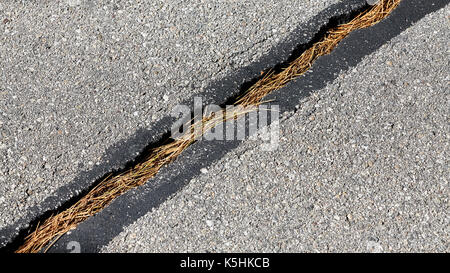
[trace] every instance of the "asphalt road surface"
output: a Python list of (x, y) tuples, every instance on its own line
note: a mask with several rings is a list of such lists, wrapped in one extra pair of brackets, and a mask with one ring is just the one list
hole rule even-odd
[[(281, 115), (279, 146), (273, 151), (263, 151), (259, 142), (251, 139), (236, 144), (234, 148), (207, 164), (164, 197), (151, 195), (151, 186), (136, 190), (111, 205), (121, 208), (119, 214), (100, 213), (55, 245), (55, 251), (65, 251), (65, 242), (89, 236), (101, 237), (98, 244), (89, 246), (81, 239), (81, 251), (126, 252), (197, 252), (260, 251), (383, 252), (449, 251), (449, 111), (450, 107), (449, 76), (450, 6), (445, 7), (429, 14), (363, 58), (356, 64), (294, 102), (297, 106)], [(165, 122), (173, 107), (198, 95), (206, 101), (221, 102), (262, 69), (281, 61), (297, 44), (309, 41), (330, 18), (361, 7), (366, 1), (259, 1), (135, 1), (32, 1), (22, 2), (7, 0), (0, 4), (0, 225), (3, 245), (29, 222), (49, 210), (55, 209), (108, 172), (120, 168), (169, 128), (170, 122)], [(102, 234), (101, 218), (110, 221), (115, 231)], [(295, 82), (289, 88), (291, 94), (301, 93), (305, 86)], [(162, 200), (148, 205), (132, 206), (147, 198)], [(183, 166), (175, 164), (171, 170), (182, 170)]]

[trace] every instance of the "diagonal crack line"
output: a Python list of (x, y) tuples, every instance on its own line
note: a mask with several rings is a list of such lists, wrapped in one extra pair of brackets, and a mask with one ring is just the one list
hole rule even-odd
[[(199, 136), (194, 129), (201, 125), (211, 128), (224, 120), (214, 120), (209, 117), (205, 117), (199, 121), (191, 124), (187, 134), (183, 138), (173, 139), (168, 136), (152, 148), (134, 165), (120, 172), (107, 175), (92, 187), (89, 191), (70, 206), (56, 214), (50, 216), (41, 223), (36, 225), (33, 232), (22, 238), (18, 238), (14, 241), (22, 243), (15, 251), (19, 253), (38, 252), (45, 246), (50, 247), (58, 238), (84, 221), (107, 207), (113, 200), (131, 189), (143, 185), (156, 175), (161, 168), (172, 162), (184, 151), (195, 142)], [(313, 42), (296, 58), (283, 63), (264, 73), (262, 77), (256, 79), (249, 88), (237, 96), (230, 98), (227, 102), (242, 107), (240, 111), (235, 113), (231, 118), (235, 118), (250, 111), (263, 102), (263, 98), (307, 72), (314, 62), (320, 57), (331, 53), (342, 40), (355, 30), (366, 28), (378, 23), (389, 15), (399, 4), (402, 0), (380, 0), (375, 6), (366, 6), (363, 10), (359, 10), (354, 14), (342, 16), (347, 22), (329, 27), (318, 40)]]

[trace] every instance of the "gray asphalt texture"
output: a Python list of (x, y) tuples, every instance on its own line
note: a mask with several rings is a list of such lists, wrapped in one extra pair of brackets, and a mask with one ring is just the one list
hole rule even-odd
[[(78, 174), (90, 170), (101, 163), (107, 149), (116, 143), (127, 139), (135, 132), (170, 114), (171, 109), (185, 98), (199, 92), (211, 82), (226, 76), (230, 72), (249, 64), (261, 57), (299, 24), (304, 22), (338, 0), (258, 1), (147, 1), (90, 1), (76, 0), (54, 1), (7, 1), (0, 2), (0, 162), (0, 227), (10, 226), (26, 216), (31, 207), (43, 212), (55, 207), (40, 207), (43, 200), (54, 195), (58, 189), (72, 182)], [(62, 202), (77, 194), (74, 190), (63, 198)]]
[(188, 186), (160, 206), (128, 227), (107, 246), (103, 248), (104, 252), (295, 252), (299, 251), (318, 252), (449, 252), (449, 143), (450, 133), (449, 112), (450, 106), (449, 79), (449, 44), (450, 6), (429, 15), (376, 52), (368, 56), (353, 70), (341, 74), (337, 80), (302, 101), (296, 112), (285, 115), (280, 122), (281, 132), (280, 147), (271, 153), (262, 151), (259, 142), (249, 140), (191, 181)]
[[(104, 252), (253, 251), (315, 251), (352, 252), (449, 251), (449, 108), (449, 28), (450, 8), (446, 7), (424, 19), (323, 89), (302, 101), (295, 113), (289, 113), (282, 117), (280, 147), (272, 152), (264, 152), (256, 141), (249, 140), (215, 164), (169, 200), (128, 227), (107, 246), (103, 247)], [(31, 208), (44, 211), (55, 207), (41, 207), (43, 201), (74, 181), (77, 175), (101, 165), (110, 147), (169, 115), (172, 108), (184, 99), (201, 92), (211, 83), (261, 58), (298, 26), (339, 0), (262, 0), (113, 1), (62, 0), (58, 1), (6, 1), (0, 2), (0, 228), (12, 225), (20, 219), (28, 219)], [(78, 192), (74, 191), (56, 202), (63, 202)]]

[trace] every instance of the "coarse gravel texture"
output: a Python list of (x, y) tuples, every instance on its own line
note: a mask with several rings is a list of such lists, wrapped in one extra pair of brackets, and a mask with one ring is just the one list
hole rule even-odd
[(27, 215), (27, 211), (55, 193), (57, 189), (70, 183), (80, 173), (90, 170), (101, 163), (107, 148), (129, 137), (140, 128), (145, 128), (165, 116), (169, 116), (171, 109), (183, 99), (201, 91), (213, 81), (225, 77), (228, 73), (253, 62), (289, 35), (294, 28), (338, 0), (264, 0), (239, 1), (235, 0), (144, 1), (132, 0), (125, 1), (43, 0), (17, 1), (5, 0), (0, 2), (0, 228), (10, 225)]
[(248, 141), (208, 169), (172, 198), (128, 227), (107, 246), (103, 247), (103, 252), (281, 252), (314, 251), (326, 252), (449, 252), (449, 246), (449, 131), (450, 94), (449, 89), (449, 40), (450, 8), (448, 7), (429, 15), (374, 53), (368, 56), (355, 68), (342, 74), (325, 88), (302, 100), (297, 111), (284, 116), (280, 123), (281, 133), (280, 146), (275, 152), (265, 152), (260, 149), (258, 142)]

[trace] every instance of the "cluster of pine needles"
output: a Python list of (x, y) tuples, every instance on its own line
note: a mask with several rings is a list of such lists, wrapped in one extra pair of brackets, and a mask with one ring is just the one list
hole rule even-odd
[[(355, 30), (369, 27), (379, 22), (389, 15), (398, 5), (401, 0), (380, 0), (378, 4), (359, 14), (349, 22), (338, 26), (328, 31), (322, 39), (311, 46), (279, 73), (269, 73), (251, 87), (236, 101), (235, 105), (240, 106), (239, 110), (231, 115), (227, 114), (226, 118), (217, 118), (205, 117), (197, 123), (193, 123), (191, 128), (185, 136), (169, 142), (151, 150), (145, 160), (120, 174), (108, 177), (102, 181), (77, 202), (67, 209), (48, 218), (26, 237), (24, 243), (15, 252), (20, 253), (36, 253), (47, 245), (47, 249), (61, 236), (88, 218), (99, 212), (107, 206), (116, 198), (131, 189), (143, 185), (158, 173), (161, 168), (173, 161), (188, 147), (198, 139), (195, 128), (202, 125), (204, 132), (226, 119), (236, 118), (250, 111), (260, 104), (265, 96), (272, 92), (281, 88), (294, 79), (305, 73), (319, 57), (330, 53), (345, 37)], [(215, 115), (219, 117), (224, 115)]]

